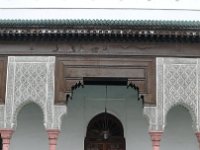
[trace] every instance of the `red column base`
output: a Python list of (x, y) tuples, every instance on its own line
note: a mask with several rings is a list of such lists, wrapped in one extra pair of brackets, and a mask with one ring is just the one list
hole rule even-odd
[(56, 150), (57, 141), (60, 131), (56, 129), (49, 129), (51, 130), (47, 130), (48, 134), (49, 142), (49, 150)]
[(11, 129), (0, 129), (1, 136), (3, 145), (3, 150), (9, 150), (10, 144), (10, 140), (14, 131)]
[(157, 132), (159, 131), (155, 132), (151, 131), (153, 132), (149, 132), (149, 133), (151, 137), (152, 142), (153, 150), (160, 150), (160, 145), (161, 137), (163, 133), (164, 132)]

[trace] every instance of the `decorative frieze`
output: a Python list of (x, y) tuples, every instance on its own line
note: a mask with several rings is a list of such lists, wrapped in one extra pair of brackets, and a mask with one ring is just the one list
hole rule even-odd
[(190, 58), (156, 58), (156, 65), (156, 101), (157, 105), (154, 107), (148, 106), (144, 107), (144, 114), (149, 118), (150, 122), (150, 130), (156, 131), (160, 131), (164, 130), (166, 123), (167, 114), (172, 107), (179, 105), (181, 105), (188, 109), (192, 117), (194, 130), (199, 131), (199, 126), (198, 121), (200, 116), (199, 111), (199, 104), (200, 96), (199, 98), (200, 80), (200, 59)]

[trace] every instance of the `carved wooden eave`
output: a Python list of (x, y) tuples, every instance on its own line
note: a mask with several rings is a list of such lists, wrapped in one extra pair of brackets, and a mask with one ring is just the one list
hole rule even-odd
[(173, 42), (176, 41), (180, 42), (185, 41), (199, 42), (200, 32), (200, 22), (188, 21), (153, 21), (149, 20), (145, 21), (134, 20), (130, 21), (124, 20), (0, 20), (0, 40), (63, 40), (85, 40), (89, 41), (94, 40), (100, 40), (136, 41), (169, 41)]
[(88, 77), (97, 78), (127, 78), (127, 86), (131, 86), (136, 89), (139, 93), (139, 98), (142, 98), (146, 104), (155, 104), (155, 59), (151, 58), (121, 58), (123, 57), (107, 58), (91, 57), (74, 57), (73, 58), (69, 57), (57, 57), (56, 76), (56, 104), (63, 104), (67, 100), (72, 97), (73, 90), (84, 85), (84, 77), (90, 78)]

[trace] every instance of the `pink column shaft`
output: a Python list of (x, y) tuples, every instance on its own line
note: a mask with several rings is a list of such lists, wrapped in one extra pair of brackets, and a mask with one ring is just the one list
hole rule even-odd
[(10, 140), (12, 136), (13, 132), (13, 130), (11, 129), (0, 129), (1, 136), (3, 145), (3, 150), (9, 150), (10, 144)]
[(157, 132), (159, 131), (155, 132), (149, 132), (149, 133), (151, 137), (152, 142), (153, 150), (160, 150), (160, 145), (161, 137), (163, 132)]
[(60, 131), (56, 129), (49, 129), (51, 130), (47, 130), (48, 134), (49, 142), (49, 150), (56, 150), (57, 141)]
[(196, 135), (199, 145), (199, 150), (200, 148), (200, 132), (197, 132)]

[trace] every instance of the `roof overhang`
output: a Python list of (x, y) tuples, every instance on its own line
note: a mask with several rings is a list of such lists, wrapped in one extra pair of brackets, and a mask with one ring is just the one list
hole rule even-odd
[(0, 20), (0, 40), (77, 40), (100, 41), (104, 40), (125, 41), (158, 41), (183, 42), (187, 41), (192, 42), (200, 42), (200, 22), (196, 21), (162, 21), (140, 20)]

